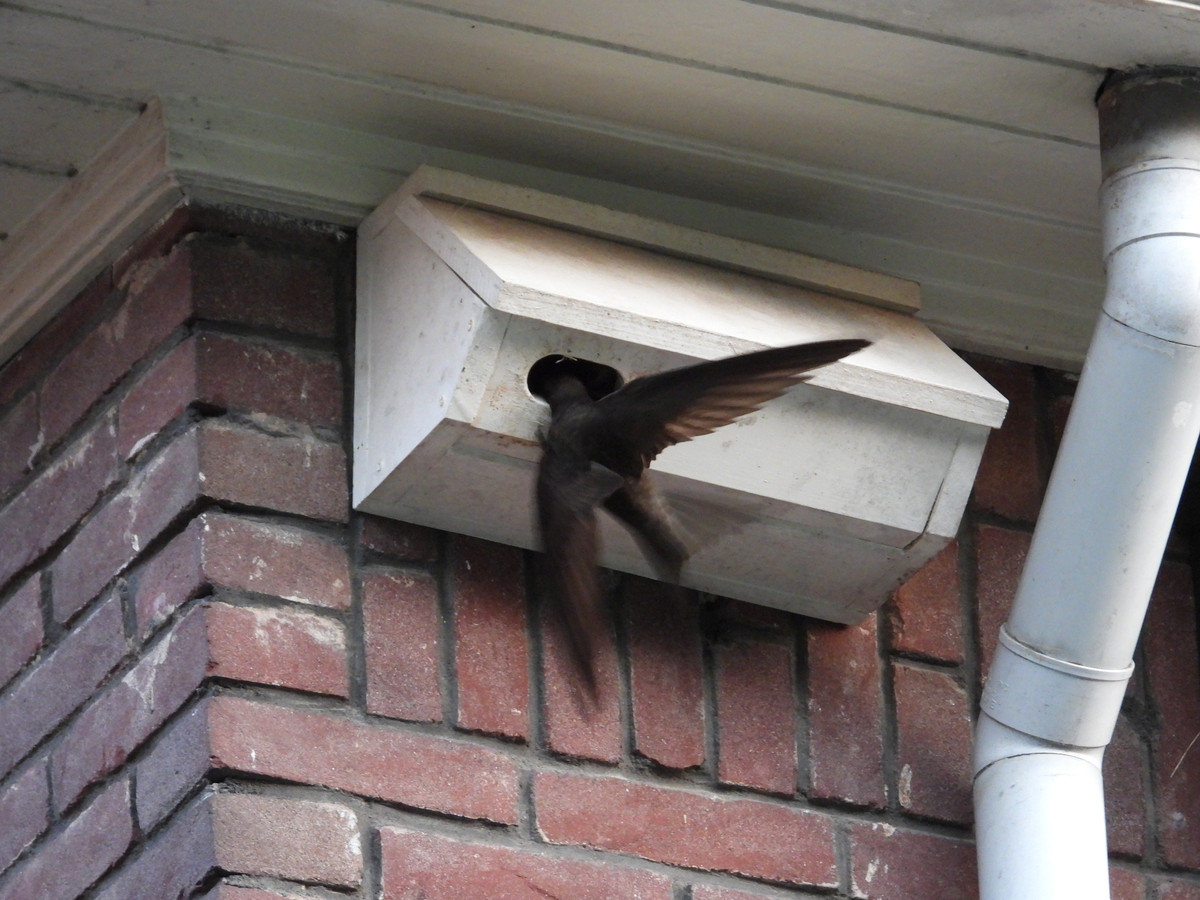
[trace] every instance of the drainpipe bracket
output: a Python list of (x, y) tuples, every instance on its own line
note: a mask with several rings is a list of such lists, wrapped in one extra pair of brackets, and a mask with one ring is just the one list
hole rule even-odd
[(1005, 626), (1000, 629), (999, 642), (981, 702), (982, 712), (1009, 728), (1063, 747), (1095, 748), (1105, 746), (1110, 740), (1133, 667), (1132, 662), (1120, 669), (1101, 669), (1070, 662), (1042, 652), (1014, 638)]

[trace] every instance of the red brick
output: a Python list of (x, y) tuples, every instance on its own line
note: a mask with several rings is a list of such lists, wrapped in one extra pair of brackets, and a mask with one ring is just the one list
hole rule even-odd
[(195, 432), (191, 431), (162, 450), (131, 477), (127, 485), (87, 520), (53, 566), (52, 575), (54, 617), (61, 622), (66, 621), (87, 603), (195, 500), (198, 494), (198, 450)]
[(367, 710), (372, 713), (413, 721), (440, 721), (442, 717), (442, 697), (439, 679), (441, 618), (435, 581), (426, 575), (395, 573), (373, 573), (364, 576), (362, 584), (363, 621), (367, 684)]
[(40, 603), (41, 589), (41, 576), (33, 576), (21, 585), (0, 607), (0, 635), (4, 635), (4, 640), (0, 642), (0, 688), (24, 667), (36, 655), (43, 641), (43, 623)]
[(169, 617), (174, 610), (203, 592), (208, 583), (202, 569), (202, 533), (205, 521), (203, 517), (191, 522), (184, 531), (174, 537), (144, 564), (134, 579), (134, 585), (131, 592), (138, 623), (139, 634), (143, 638)]
[(1145, 756), (1147, 751), (1141, 738), (1125, 717), (1121, 716), (1118, 720), (1113, 739), (1105, 751), (1103, 763), (1107, 831), (1109, 852), (1126, 856), (1141, 857), (1145, 851), (1146, 810), (1145, 805)]
[(195, 339), (189, 339), (173, 349), (140, 378), (121, 402), (118, 410), (120, 453), (127, 458), (133, 456), (167, 424), (182, 414), (197, 397), (197, 367)]
[(137, 791), (136, 800), (137, 820), (144, 831), (149, 831), (170, 814), (174, 808), (204, 780), (210, 768), (211, 751), (208, 734), (209, 701), (205, 699), (185, 712), (165, 729), (136, 766)]
[(133, 858), (129, 859), (108, 879), (96, 895), (96, 900), (146, 900), (150, 898), (174, 898), (193, 897), (195, 890), (217, 866), (211, 813), (212, 795), (206, 792), (174, 816)]
[(978, 883), (974, 845), (967, 842), (904, 830), (885, 824), (858, 824), (850, 827), (852, 896), (872, 900), (970, 900), (978, 897)]
[(973, 819), (971, 757), (972, 727), (969, 701), (965, 690), (949, 674), (898, 664), (893, 669), (897, 723), (897, 754), (900, 806), (920, 816), (967, 824)]
[(59, 358), (63, 352), (89, 330), (92, 322), (113, 292), (113, 283), (109, 270), (105, 269), (85, 288), (48, 324), (44, 327), (6, 364), (0, 370), (0, 406), (6, 405), (27, 388)]
[(214, 602), (206, 611), (208, 631), (211, 674), (218, 677), (345, 697), (350, 690), (344, 626), (335, 620), (304, 611), (284, 608), (238, 607)]
[(224, 409), (264, 413), (291, 421), (339, 428), (342, 420), (342, 389), (340, 365), (332, 354), (309, 351), (282, 344), (251, 340), (216, 334), (204, 334), (198, 337), (198, 399)]
[(726, 871), (779, 882), (833, 887), (837, 884), (833, 821), (828, 816), (791, 805), (654, 786), (613, 777), (585, 777), (567, 774), (541, 773), (534, 776), (534, 802), (539, 833), (550, 843), (581, 845), (630, 854), (657, 861), (696, 869)]
[(794, 661), (791, 649), (776, 644), (754, 641), (737, 641), (715, 647), (718, 735), (718, 777), (721, 781), (786, 795), (795, 794), (797, 776)]
[(360, 543), (365, 548), (407, 562), (432, 562), (437, 558), (438, 552), (437, 532), (424, 526), (370, 515), (361, 515)]
[(181, 268), (181, 260), (169, 260), (155, 276), (143, 285), (131, 285), (125, 300), (111, 316), (89, 331), (80, 343), (70, 351), (47, 377), (41, 392), (41, 422), (47, 445), (55, 444), (94, 403), (107, 393), (128, 370), (157, 346), (191, 315), (190, 293), (187, 288), (187, 272)]
[(1143, 635), (1146, 658), (1146, 678), (1152, 703), (1157, 707), (1160, 732), (1151, 747), (1158, 818), (1157, 827), (1162, 856), (1169, 865), (1200, 869), (1200, 750), (1200, 741), (1193, 742), (1200, 733), (1200, 666), (1196, 652), (1196, 616), (1190, 569), (1168, 562), (1162, 567), (1154, 590)]
[(964, 656), (957, 541), (951, 541), (946, 547), (897, 590), (887, 608), (890, 631), (891, 648), (896, 651), (956, 664), (963, 663)]
[[(1144, 876), (1137, 872), (1110, 866), (1110, 900), (1146, 900), (1146, 880)], [(1169, 894), (1160, 894), (1160, 900), (1169, 900)], [(1195, 897), (1200, 898), (1200, 890), (1196, 891)], [(1180, 896), (1177, 900), (1184, 900)]]
[(124, 258), (115, 261), (112, 268), (114, 286), (129, 293), (141, 293), (157, 286), (158, 290), (177, 294), (188, 298), (190, 305), (192, 293), (192, 261), (188, 246), (180, 246), (184, 241), (177, 239), (169, 239), (166, 246), (161, 246), (161, 251), (142, 256), (135, 251)]
[(206, 495), (216, 500), (341, 522), (348, 520), (349, 507), (346, 460), (343, 449), (339, 445), (319, 440), (309, 434), (269, 434), (217, 420), (209, 420), (200, 427), (201, 467)]
[(660, 874), (616, 864), (560, 858), (541, 852), (462, 841), (395, 827), (379, 829), (382, 864), (382, 900), (458, 900), (483, 896), (495, 900), (541, 900), (552, 897), (569, 897), (573, 900), (669, 900), (674, 896), (670, 879)]
[(808, 703), (810, 778), (810, 793), (815, 798), (836, 800), (869, 807), (881, 807), (888, 801), (883, 775), (883, 706), (880, 665), (877, 651), (876, 618), (872, 616), (857, 626), (836, 626), (814, 623), (809, 627), (807, 657), (808, 667)]
[(304, 529), (257, 521), (220, 513), (207, 513), (192, 522), (144, 565), (137, 577), (133, 593), (140, 631), (144, 636), (182, 604), (203, 592), (207, 586), (267, 594), (300, 603), (340, 610), (349, 609), (351, 572), (345, 546)]
[(49, 791), (44, 760), (38, 760), (0, 791), (0, 874), (4, 871), (30, 843), (49, 826)]
[(1030, 544), (1030, 534), (991, 526), (980, 526), (977, 533), (977, 563), (976, 582), (981, 675), (985, 675), (990, 668), (1000, 628), (1007, 620), (1018, 585)]
[(452, 540), (452, 581), (455, 637), (455, 663), (459, 695), (458, 723), (461, 728), (521, 739), (528, 737), (529, 648), (527, 636), (525, 594), (521, 551), (515, 548), (456, 535)]
[(204, 516), (203, 547), (203, 569), (210, 582), (218, 586), (272, 595), (295, 602), (345, 611), (350, 605), (350, 568), (348, 554), (343, 545), (304, 529), (213, 513)]
[(110, 686), (78, 716), (52, 753), (50, 769), (56, 807), (60, 811), (70, 806), (87, 786), (120, 766), (138, 746), (187, 700), (205, 678), (207, 661), (203, 617), (198, 610), (147, 650), (143, 658), (120, 679)]
[(0, 698), (0, 721), (6, 724), (0, 731), (0, 773), (7, 772), (67, 716), (90, 696), (108, 673), (124, 655), (125, 645), (120, 599), (114, 596), (108, 599), (69, 633), (50, 654), (12, 685), (7, 694)]
[(362, 857), (358, 820), (354, 812), (342, 805), (261, 795), (220, 793), (213, 798), (212, 809), (216, 859), (222, 869), (243, 874), (273, 876), (294, 881), (351, 887), (361, 883)]
[(130, 788), (127, 780), (122, 779), (111, 785), (85, 808), (62, 830), (40, 847), (37, 852), (14, 870), (8, 880), (0, 883), (0, 900), (73, 900), (92, 884), (122, 856), (132, 839), (132, 822), (130, 814)]
[(190, 235), (183, 243), (190, 253), (195, 274), (195, 303), (201, 317), (281, 329), (295, 333), (325, 337), (334, 337), (336, 301), (333, 270), (329, 260), (260, 248), (240, 240), (232, 242), (203, 235)]
[[(1200, 900), (1200, 884), (1186, 881), (1176, 881), (1155, 878), (1153, 882), (1157, 887), (1157, 893), (1152, 896), (1157, 900)], [(1114, 896), (1113, 900), (1118, 900)]]
[(702, 649), (697, 606), (691, 597), (669, 586), (641, 578), (630, 577), (625, 580), (630, 657), (634, 747), (638, 754), (667, 768), (686, 769), (702, 765), (706, 756)]
[(341, 790), (367, 797), (466, 818), (515, 824), (519, 789), (516, 763), (504, 754), (469, 743), (399, 730), (378, 724), (363, 724), (335, 715), (277, 707), (264, 703), (221, 697), (212, 703), (210, 721), (213, 764), (236, 771)]
[(612, 763), (619, 761), (623, 751), (620, 705), (619, 667), (614, 635), (610, 627), (598, 639), (594, 665), (597, 678), (597, 695), (595, 699), (588, 696), (565, 648), (552, 610), (543, 609), (540, 618), (542, 645), (543, 724), (545, 740), (550, 749), (561, 754)]
[(192, 227), (193, 210), (185, 205), (179, 205), (166, 214), (115, 259), (111, 266), (112, 280), (117, 284), (123, 286), (138, 279), (136, 270), (147, 268), (155, 269), (161, 266), (171, 250)]
[(37, 396), (31, 393), (26, 395), (13, 406), (0, 416), (0, 446), (5, 450), (0, 456), (0, 496), (4, 495), (22, 478), (31, 471), (36, 456), (43, 446), (38, 419)]
[(5, 506), (0, 509), (0, 535), (4, 535), (4, 543), (0, 550), (0, 586), (40, 556), (78, 521), (94, 504), (100, 494), (117, 479), (116, 433), (113, 421), (105, 419), (61, 453), (55, 461)]
[(991, 433), (980, 464), (973, 491), (973, 501), (976, 508), (1019, 521), (1032, 522), (1036, 519), (1045, 486), (1038, 453), (1036, 394), (1032, 368), (1026, 365), (989, 360), (976, 362), (975, 367), (1010, 402), (1003, 426)]
[(277, 344), (209, 333), (188, 339), (164, 358), (135, 385), (121, 405), (121, 447), (124, 454), (131, 455), (194, 402), (242, 412), (262, 414), (286, 420), (325, 427), (340, 427), (342, 416), (342, 388), (339, 362), (332, 355)]

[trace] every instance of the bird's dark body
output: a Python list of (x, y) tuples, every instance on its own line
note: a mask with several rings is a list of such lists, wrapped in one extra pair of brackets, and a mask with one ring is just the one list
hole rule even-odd
[(689, 552), (667, 507), (645, 473), (652, 460), (666, 447), (712, 431), (756, 409), (806, 377), (809, 372), (868, 346), (868, 340), (835, 340), (771, 349), (690, 366), (636, 379), (596, 400), (570, 364), (550, 368), (538, 388), (551, 407), (551, 420), (545, 434), (537, 481), (538, 522), (549, 563), (551, 600), (558, 609), (567, 648), (590, 696), (596, 696), (596, 678), (593, 665), (597, 639), (608, 627), (596, 564), (598, 546), (596, 508), (602, 505), (628, 528), (663, 578), (677, 582)]

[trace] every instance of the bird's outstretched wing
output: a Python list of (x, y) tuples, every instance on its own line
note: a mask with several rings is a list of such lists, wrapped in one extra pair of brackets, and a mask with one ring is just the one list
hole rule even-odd
[(784, 392), (788, 387), (807, 378), (811, 370), (836, 361), (871, 344), (858, 338), (817, 342), (769, 349), (693, 365), (635, 379), (598, 401), (593, 407), (598, 415), (598, 429), (621, 438), (621, 450), (605, 463), (625, 475), (636, 475), (666, 447), (711, 432), (758, 408)]

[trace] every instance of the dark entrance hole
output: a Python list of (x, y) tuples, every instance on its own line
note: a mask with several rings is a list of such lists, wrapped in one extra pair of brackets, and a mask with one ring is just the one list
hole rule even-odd
[(564, 368), (582, 382), (593, 400), (598, 400), (621, 387), (625, 381), (617, 370), (609, 366), (592, 361), (558, 354), (552, 354), (537, 360), (530, 369), (527, 376), (527, 386), (531, 394), (544, 399), (544, 383), (553, 372), (561, 372)]

